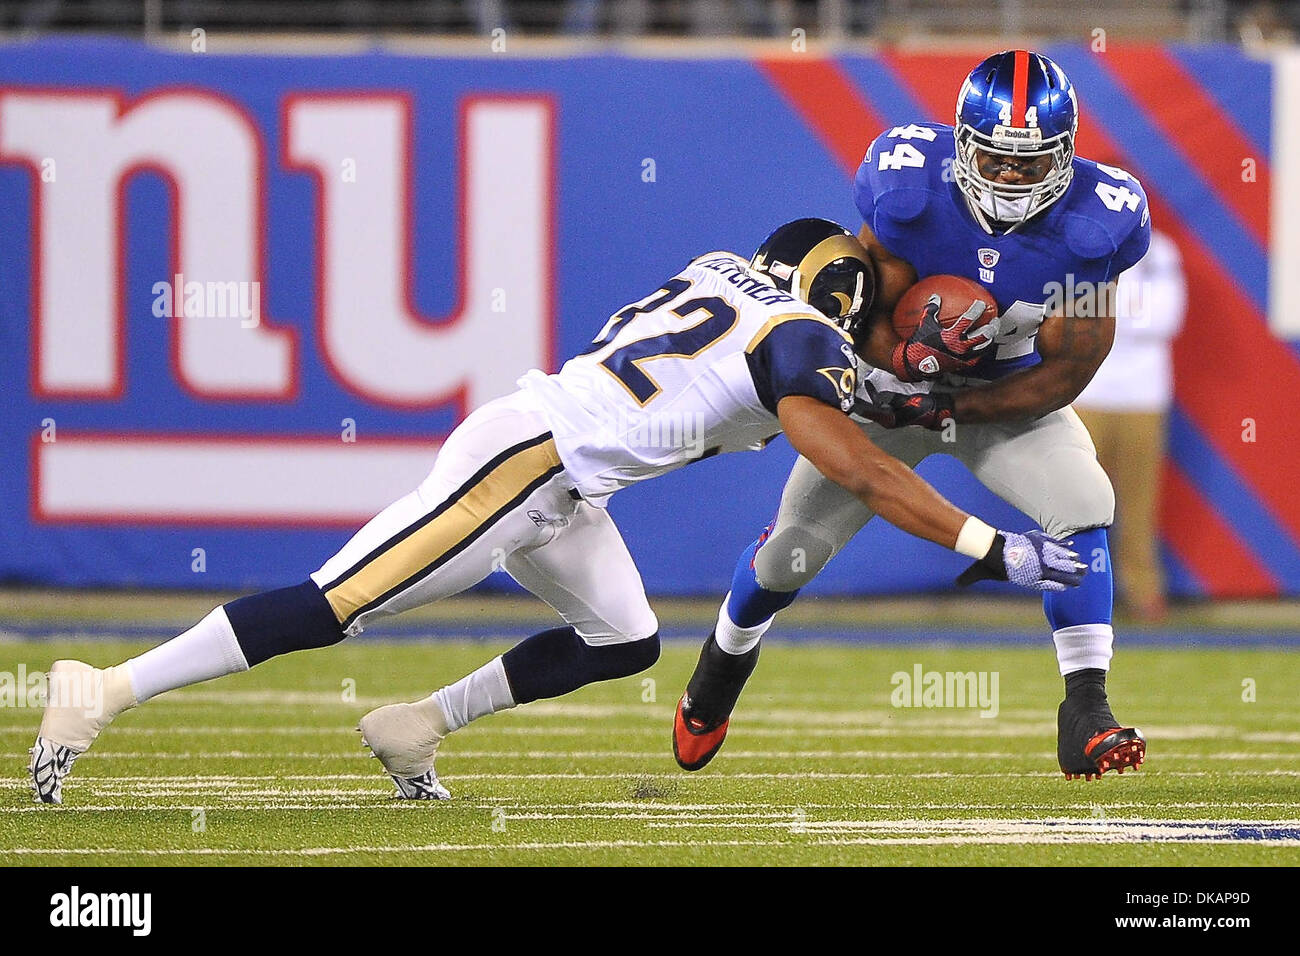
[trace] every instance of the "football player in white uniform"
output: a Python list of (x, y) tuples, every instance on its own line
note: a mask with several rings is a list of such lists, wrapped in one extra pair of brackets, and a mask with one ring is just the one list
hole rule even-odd
[(879, 450), (848, 417), (858, 379), (853, 337), (874, 296), (874, 272), (866, 251), (851, 233), (826, 220), (806, 219), (776, 229), (750, 261), (726, 251), (702, 255), (648, 296), (614, 313), (590, 348), (550, 376), (534, 370), (520, 379), (520, 390), (475, 410), (446, 440), (426, 481), (368, 522), (340, 551), (300, 585), (244, 597), (217, 608), (185, 633), (137, 657), (102, 670), (78, 661), (58, 661), (51, 670), (51, 691), (29, 767), (39, 800), (61, 803), (61, 785), (75, 760), (118, 713), (172, 689), (241, 671), (281, 653), (335, 644), (375, 620), (463, 591), (500, 567), (558, 611), (565, 626), (543, 631), (421, 701), (383, 706), (361, 718), (360, 731), (405, 798), (447, 798), (433, 767), (441, 739), (477, 718), (530, 701), (563, 695), (591, 682), (633, 675), (654, 663), (659, 653), (658, 625), (633, 562), (604, 505), (615, 491), (719, 452), (759, 449), (782, 430), (806, 459), (894, 525), (966, 555), (1026, 586), (1063, 588), (1080, 583), (1086, 570), (1071, 550), (1042, 532), (1002, 533), (952, 506), (904, 464)]

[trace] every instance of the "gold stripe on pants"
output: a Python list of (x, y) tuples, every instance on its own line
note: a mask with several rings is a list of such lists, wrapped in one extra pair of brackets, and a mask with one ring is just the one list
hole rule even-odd
[(462, 486), (414, 526), (408, 526), (359, 566), (328, 586), (324, 593), (339, 622), (347, 624), (359, 613), (386, 602), (460, 553), (461, 546), (482, 534), (514, 502), (519, 503), (562, 468), (553, 437), (546, 435), (544, 440), (509, 455), (484, 474)]

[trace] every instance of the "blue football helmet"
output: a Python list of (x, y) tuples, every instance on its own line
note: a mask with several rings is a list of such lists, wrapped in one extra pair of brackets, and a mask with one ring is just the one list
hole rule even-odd
[[(1046, 209), (1067, 191), (1073, 176), (1074, 143), (1078, 124), (1078, 106), (1073, 86), (1059, 66), (1041, 54), (1020, 50), (998, 53), (981, 62), (964, 81), (957, 102), (955, 130), (956, 152), (953, 175), (974, 217), (990, 234), (995, 228), (1012, 229)], [(977, 167), (977, 151), (1020, 158), (1051, 157), (1052, 167), (1040, 181), (1033, 183), (1001, 184), (984, 178)]]

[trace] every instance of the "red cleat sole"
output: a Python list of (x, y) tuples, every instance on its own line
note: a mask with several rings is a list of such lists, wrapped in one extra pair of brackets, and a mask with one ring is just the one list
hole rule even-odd
[(1069, 771), (1061, 768), (1066, 780), (1083, 779), (1090, 781), (1099, 778), (1107, 771), (1114, 770), (1121, 775), (1125, 769), (1137, 770), (1145, 760), (1146, 742), (1140, 732), (1134, 728), (1113, 728), (1095, 735), (1084, 748), (1084, 752), (1096, 765), (1096, 771)]
[(682, 703), (680, 699), (675, 712), (673, 731), (673, 751), (676, 761), (681, 768), (687, 771), (695, 771), (703, 768), (716, 754), (724, 742), (729, 724), (729, 719), (709, 731), (698, 731), (689, 727), (682, 713)]

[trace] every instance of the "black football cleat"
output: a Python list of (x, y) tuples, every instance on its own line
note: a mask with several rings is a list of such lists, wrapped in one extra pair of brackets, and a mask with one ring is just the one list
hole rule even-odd
[(1122, 727), (1112, 713), (1104, 690), (1087, 692), (1069, 693), (1058, 709), (1058, 757), (1059, 765), (1067, 780), (1080, 779), (1092, 780), (1112, 769), (1122, 774), (1125, 769), (1138, 769), (1145, 759), (1146, 741), (1139, 729)]
[(703, 647), (695, 670), (676, 709), (673, 730), (673, 754), (679, 766), (688, 771), (698, 770), (706, 766), (722, 746), (729, 726), (729, 719), (745, 683), (756, 665), (759, 654), (759, 646), (741, 655), (731, 655), (720, 649), (712, 632)]

